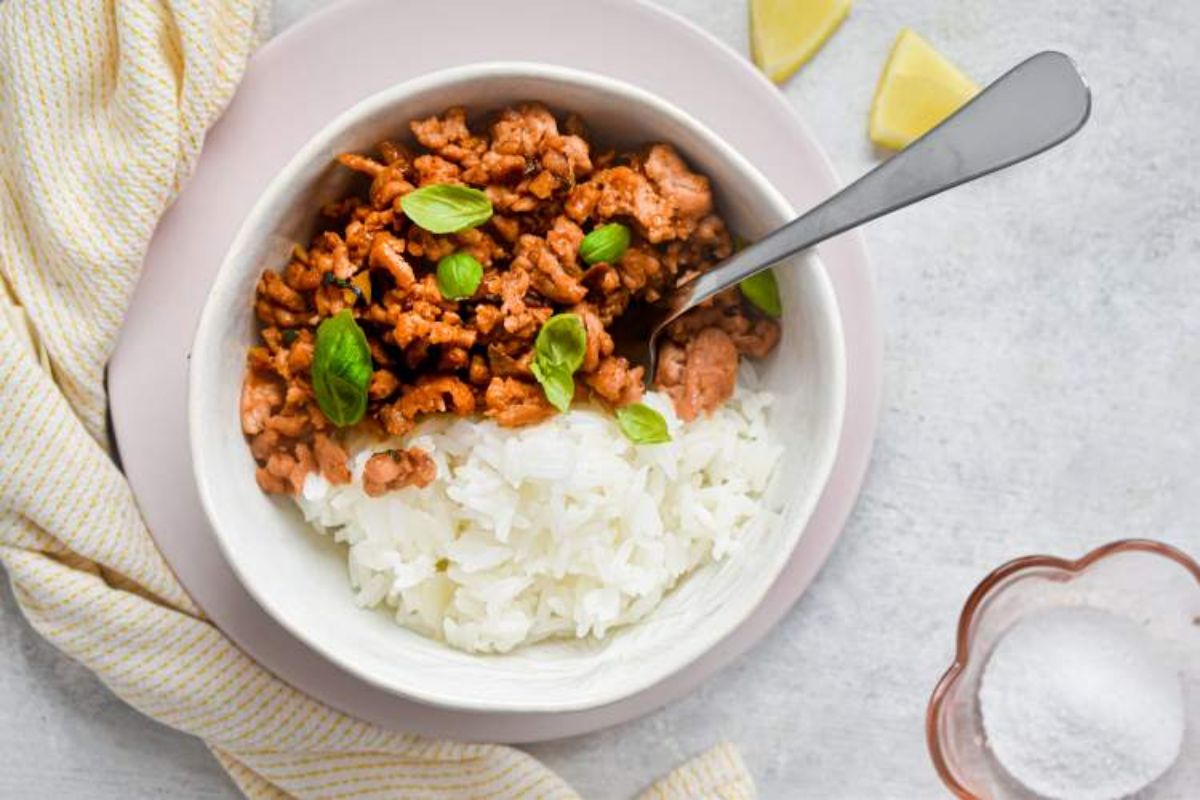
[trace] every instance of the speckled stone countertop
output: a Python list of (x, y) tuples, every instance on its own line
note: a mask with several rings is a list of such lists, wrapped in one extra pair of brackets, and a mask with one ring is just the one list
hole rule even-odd
[[(1117, 0), (858, 0), (847, 22), (813, 62), (783, 88), (847, 178), (877, 162), (864, 130), (873, 87), (894, 35), (903, 25), (914, 27), (981, 82), (1041, 48), (1057, 48), (1076, 56), (1096, 93), (1092, 121), (1076, 139), (1046, 157), (874, 223), (866, 233), (878, 275), (887, 340), (884, 405), (873, 465), (848, 530), (812, 588), (765, 642), (687, 698), (641, 720), (602, 733), (530, 748), (590, 798), (624, 798), (685, 757), (723, 738), (738, 743), (766, 798), (942, 797), (923, 745), (923, 716), (928, 692), (950, 658), (953, 625), (965, 595), (988, 570), (1012, 557), (1040, 550), (1072, 556), (1104, 541), (1129, 536), (1159, 537), (1200, 555), (1200, 149), (1192, 141), (1200, 130), (1200, 4), (1183, 0), (1146, 4)], [(237, 795), (201, 742), (158, 725), (120, 703), (89, 673), (61, 656), (27, 628), (6, 588), (0, 599), (0, 797), (223, 798)], [(745, 53), (746, 26), (743, 0), (669, 0), (667, 4)], [(324, 3), (318, 0), (277, 0), (277, 30)]]

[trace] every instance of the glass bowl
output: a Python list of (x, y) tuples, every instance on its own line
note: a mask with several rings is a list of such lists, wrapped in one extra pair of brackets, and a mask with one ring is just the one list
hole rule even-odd
[(987, 746), (977, 696), (983, 669), (998, 640), (1013, 624), (1033, 612), (1065, 606), (1089, 606), (1118, 613), (1142, 625), (1174, 657), (1180, 669), (1184, 692), (1186, 728), (1180, 758), (1164, 775), (1136, 795), (1138, 799), (1195, 797), (1200, 785), (1200, 564), (1178, 549), (1150, 540), (1124, 540), (1105, 545), (1074, 561), (1048, 556), (1029, 556), (1009, 562), (988, 575), (970, 595), (959, 619), (955, 659), (933, 691), (926, 716), (927, 742), (934, 765), (945, 785), (962, 800), (1035, 800), (1039, 797), (1009, 776)]

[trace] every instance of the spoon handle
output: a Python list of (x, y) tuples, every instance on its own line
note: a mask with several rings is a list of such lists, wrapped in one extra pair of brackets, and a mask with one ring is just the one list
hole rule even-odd
[(780, 260), (838, 234), (930, 196), (1037, 155), (1069, 138), (1083, 126), (1091, 110), (1090, 90), (1071, 59), (1060, 52), (1046, 51), (1031, 57), (1003, 75), (943, 123), (835, 195), (777, 231), (738, 252), (714, 270), (681, 287), (682, 301), (674, 306), (678, 314)]

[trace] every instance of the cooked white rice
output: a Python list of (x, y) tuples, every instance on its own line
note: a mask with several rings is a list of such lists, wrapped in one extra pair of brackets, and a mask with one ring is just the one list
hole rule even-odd
[(678, 420), (666, 398), (650, 393), (644, 400), (666, 416), (673, 441), (658, 445), (633, 445), (623, 436), (609, 413), (577, 408), (535, 426), (507, 430), (490, 422), (441, 416), (424, 423), (402, 446), (422, 446), (437, 463), (437, 479), (425, 489), (409, 488), (371, 499), (361, 490), (361, 470), (371, 453), (397, 444), (364, 442), (352, 447), (353, 483), (338, 488), (311, 474), (297, 503), (315, 528), (347, 544), (349, 579), (360, 607), (388, 607), (398, 623), (467, 651), (500, 652), (549, 637), (603, 637), (611, 628), (644, 618), (681, 578), (707, 562), (727, 558), (757, 527), (773, 525), (777, 515), (762, 500), (782, 448), (769, 439), (765, 419), (772, 396), (740, 387), (735, 397), (714, 415), (685, 425)]

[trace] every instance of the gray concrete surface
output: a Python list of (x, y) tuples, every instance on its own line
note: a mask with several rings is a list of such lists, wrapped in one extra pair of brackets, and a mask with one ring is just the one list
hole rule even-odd
[[(874, 464), (848, 531), (815, 585), (766, 642), (685, 700), (640, 721), (594, 735), (531, 748), (590, 798), (621, 798), (687, 756), (724, 737), (739, 743), (765, 798), (931, 798), (944, 796), (924, 753), (923, 715), (927, 694), (950, 656), (952, 628), (965, 595), (986, 571), (1011, 557), (1036, 551), (1071, 554), (1125, 535), (1160, 537), (1200, 554), (1200, 425), (1200, 152), (1192, 142), (1200, 126), (1200, 4), (1185, 0), (1140, 3), (1112, 0), (859, 0), (847, 22), (818, 57), (784, 88), (831, 154), (843, 176), (856, 175), (876, 162), (864, 129), (875, 80), (898, 28), (913, 26), (982, 82), (1039, 48), (1058, 48), (1077, 56), (1095, 89), (1096, 105), (1090, 126), (1068, 146), (1038, 161), (876, 223), (868, 230), (888, 333), (885, 400)], [(88, 673), (62, 657), (28, 629), (6, 590), (0, 598), (0, 797), (234, 797), (234, 790), (200, 742), (163, 728), (125, 707)], [(742, 0), (670, 0), (667, 4), (745, 52), (745, 12)], [(278, 0), (277, 28), (288, 26), (322, 1)]]

